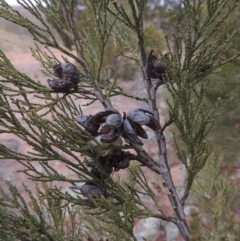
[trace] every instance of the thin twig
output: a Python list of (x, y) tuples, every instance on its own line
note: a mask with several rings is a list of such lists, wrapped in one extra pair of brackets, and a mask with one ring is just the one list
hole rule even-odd
[(74, 43), (79, 60), (87, 76), (91, 82), (95, 90), (95, 93), (94, 93), (97, 99), (103, 104), (104, 108), (111, 108), (111, 104), (104, 95), (100, 87), (97, 82), (92, 75), (88, 64), (84, 57), (82, 48), (80, 43), (79, 34), (76, 32), (73, 19), (73, 15), (68, 10), (66, 1), (61, 0), (61, 4), (63, 11), (64, 14), (67, 21), (68, 26), (70, 33), (71, 36)]
[(55, 91), (49, 91), (52, 93), (57, 93), (72, 94), (78, 93), (80, 94), (91, 95), (95, 95), (95, 92), (91, 90), (87, 90), (83, 88), (77, 88), (79, 89), (74, 90), (76, 89), (70, 90), (66, 93), (67, 92)]
[(172, 119), (170, 119), (166, 122), (164, 124), (162, 128), (161, 127), (161, 132), (163, 135), (164, 130), (175, 121), (171, 118)]
[[(135, 150), (143, 160), (142, 164), (148, 167), (153, 171), (157, 173), (162, 176), (165, 182), (165, 186), (170, 190), (171, 195), (168, 196), (172, 207), (174, 209), (176, 216), (176, 224), (179, 230), (183, 236), (186, 241), (190, 240), (190, 235), (187, 227), (186, 220), (183, 207), (181, 203), (173, 183), (167, 158), (166, 142), (162, 130), (158, 130), (160, 131), (155, 131), (155, 136), (158, 144), (159, 150), (159, 156), (160, 164), (157, 164), (146, 152), (142, 147), (133, 143), (132, 144)], [(141, 16), (138, 16), (137, 12), (140, 12), (139, 9), (135, 9), (139, 6), (137, 4), (135, 5), (133, 1), (129, 0), (130, 7), (133, 15), (134, 23), (135, 24), (134, 29), (136, 33), (138, 38), (139, 56), (139, 61), (144, 78), (143, 80), (147, 91), (148, 97), (148, 101), (149, 107), (154, 111), (154, 116), (160, 125), (159, 114), (158, 109), (156, 103), (156, 92), (159, 86), (163, 84), (160, 80), (154, 85), (152, 85), (151, 79), (146, 77), (144, 67), (146, 63), (146, 55), (144, 47), (143, 30), (143, 24)], [(120, 12), (122, 10), (115, 8)]]

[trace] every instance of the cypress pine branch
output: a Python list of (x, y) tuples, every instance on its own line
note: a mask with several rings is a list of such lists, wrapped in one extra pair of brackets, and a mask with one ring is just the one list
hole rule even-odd
[[(36, 6), (28, 0), (18, 2), (41, 22), (41, 26), (35, 25), (11, 7), (5, 1), (0, 0), (0, 13), (2, 17), (28, 29), (36, 42), (59, 50), (79, 63), (81, 71), (80, 76), (81, 82), (72, 90), (52, 91), (17, 70), (1, 50), (0, 55), (0, 72), (2, 79), (0, 86), (0, 99), (1, 133), (13, 133), (31, 146), (32, 150), (25, 154), (17, 153), (0, 144), (0, 159), (16, 159), (25, 167), (23, 171), (30, 179), (44, 183), (63, 182), (71, 183), (74, 195), (54, 187), (41, 194), (40, 203), (27, 191), (31, 200), (31, 205), (38, 218), (32, 215), (26, 202), (16, 188), (9, 184), (9, 189), (12, 194), (12, 199), (1, 190), (1, 209), (7, 224), (0, 223), (0, 228), (15, 224), (13, 240), (17, 234), (23, 240), (29, 237), (28, 231), (37, 240), (42, 237), (52, 241), (65, 239), (63, 209), (71, 204), (81, 206), (83, 214), (98, 214), (86, 221), (102, 236), (118, 240), (119, 229), (126, 240), (137, 240), (133, 233), (134, 218), (155, 217), (175, 224), (185, 240), (191, 240), (183, 208), (197, 174), (204, 166), (211, 151), (211, 146), (206, 143), (205, 139), (214, 124), (214, 111), (216, 107), (208, 108), (202, 102), (208, 83), (199, 84), (202, 79), (217, 70), (221, 66), (237, 58), (239, 53), (225, 61), (223, 55), (229, 47), (232, 35), (223, 41), (224, 22), (236, 6), (236, 1), (225, 11), (228, 1), (206, 1), (206, 17), (201, 21), (203, 3), (199, 1), (183, 1), (186, 12), (187, 27), (181, 29), (173, 12), (168, 11), (174, 27), (173, 37), (176, 50), (172, 51), (172, 44), (166, 34), (166, 41), (168, 52), (164, 55), (159, 49), (160, 62), (167, 72), (154, 83), (147, 67), (156, 68), (151, 58), (147, 61), (144, 45), (144, 35), (143, 14), (147, 0), (128, 0), (129, 8), (107, 0), (97, 2), (92, 0), (85, 2), (93, 15), (92, 29), (86, 28), (81, 34), (77, 31), (74, 20), (74, 1), (43, 1), (46, 5), (38, 1)], [(147, 93), (147, 99), (127, 94), (117, 85), (114, 67), (103, 66), (103, 56), (110, 37), (118, 37), (120, 53), (124, 53), (123, 47), (126, 42), (126, 36), (117, 35), (117, 28), (122, 25), (134, 32), (139, 45), (130, 50), (132, 60), (137, 60), (143, 75), (143, 80)], [(145, 115), (153, 121), (151, 128), (155, 131), (156, 142), (159, 150), (159, 162), (153, 159), (141, 145), (128, 134), (138, 127), (127, 114), (122, 116), (112, 109), (111, 96), (120, 95), (148, 103), (150, 110), (145, 107), (133, 111), (139, 115)], [(75, 103), (78, 98), (88, 100), (87, 106), (98, 100), (107, 111), (87, 116), (97, 126), (99, 118), (101, 124), (114, 117), (122, 121), (118, 138), (125, 132), (125, 139), (130, 141), (129, 145), (102, 144), (98, 140), (99, 136), (103, 138), (104, 133), (93, 135), (91, 131), (80, 129), (75, 122), (76, 116), (83, 115), (83, 110)], [(175, 217), (166, 216), (152, 189), (149, 185), (141, 169), (135, 169), (131, 166), (129, 170), (132, 181), (114, 181), (108, 174), (104, 163), (110, 165), (111, 171), (121, 169), (115, 153), (120, 153), (128, 158), (128, 164), (137, 161), (162, 177), (162, 188), (167, 195), (175, 212)], [(168, 163), (165, 137), (163, 131), (173, 122), (177, 128), (180, 138), (175, 136), (177, 154), (187, 170), (186, 186), (181, 202), (173, 184)], [(51, 17), (72, 40), (76, 50), (76, 56), (60, 46), (42, 16), (41, 10)], [(161, 128), (155, 93), (164, 82), (173, 98), (173, 103), (169, 103), (169, 119)], [(42, 63), (46, 73), (51, 74), (49, 70), (54, 65), (61, 65), (52, 52), (46, 53), (36, 44), (36, 50), (32, 50), (34, 57)], [(74, 173), (70, 178), (56, 171), (50, 162), (58, 160)], [(51, 232), (46, 228), (47, 221), (43, 214), (43, 206), (47, 207), (57, 232)], [(99, 196), (90, 196), (86, 199), (82, 199), (79, 194), (86, 196), (82, 187), (88, 188), (98, 188)], [(156, 207), (157, 212), (153, 213), (141, 200), (140, 195), (147, 195)], [(18, 208), (25, 219), (27, 224), (22, 224), (22, 217), (10, 213), (8, 209)], [(67, 26), (60, 23), (57, 10), (61, 7)], [(29, 99), (29, 94), (33, 94), (37, 101), (33, 104)], [(133, 130), (123, 126), (128, 120)], [(137, 154), (123, 151), (125, 149), (133, 149)], [(32, 162), (39, 162), (42, 172)], [(87, 230), (85, 237), (91, 240), (91, 236)], [(85, 182), (84, 186), (78, 187), (77, 182)], [(107, 122), (101, 131), (106, 132)], [(103, 116), (112, 110), (114, 114)], [(119, 131), (116, 127), (110, 134)], [(69, 63), (68, 59), (64, 58), (65, 63)], [(44, 99), (44, 104), (37, 102)], [(45, 199), (49, 203), (44, 205)], [(23, 226), (24, 230), (19, 229)]]
[[(165, 138), (162, 130), (155, 132), (156, 142), (157, 140), (159, 151), (159, 158), (160, 164), (158, 167), (154, 161), (149, 161), (150, 157), (147, 157), (146, 152), (140, 147), (136, 145), (133, 145), (139, 154), (144, 156), (148, 161), (144, 165), (148, 166), (152, 170), (162, 176), (165, 182), (165, 185), (169, 190), (171, 194), (168, 196), (173, 209), (176, 214), (176, 221), (175, 223), (178, 227), (185, 240), (190, 240), (190, 235), (187, 227), (186, 220), (183, 208), (173, 183), (168, 164)], [(140, 65), (143, 71), (144, 76), (143, 80), (148, 94), (148, 102), (149, 106), (154, 112), (154, 116), (160, 124), (159, 115), (158, 109), (156, 105), (156, 92), (160, 84), (152, 85), (151, 79), (146, 76), (144, 72), (144, 67), (146, 63), (146, 54), (144, 49), (143, 30), (143, 25), (142, 12), (147, 1), (140, 1), (142, 5), (138, 5), (135, 1), (129, 1), (133, 15), (134, 21), (134, 29), (138, 38), (139, 52), (139, 59)]]

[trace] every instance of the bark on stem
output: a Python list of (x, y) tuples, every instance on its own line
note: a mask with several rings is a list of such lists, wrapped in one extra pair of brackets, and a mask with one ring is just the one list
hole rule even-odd
[[(190, 240), (190, 236), (187, 227), (184, 211), (178, 196), (175, 188), (173, 184), (167, 159), (167, 155), (165, 138), (161, 130), (155, 132), (155, 136), (158, 144), (159, 150), (159, 154), (160, 166), (149, 157), (142, 147), (137, 145), (133, 144), (132, 145), (140, 156), (141, 157), (146, 160), (143, 164), (148, 167), (153, 171), (161, 175), (165, 181), (165, 185), (172, 194), (168, 196), (171, 204), (176, 214), (176, 224), (181, 233), (186, 241)], [(105, 108), (112, 107), (108, 100), (104, 96), (100, 87), (91, 74), (89, 67), (87, 63), (84, 58), (79, 40), (78, 35), (75, 31), (72, 16), (68, 10), (67, 7), (63, 1), (60, 1), (66, 18), (70, 33), (77, 51), (78, 57), (87, 75), (91, 81), (95, 90), (95, 95)], [(159, 117), (158, 110), (156, 106), (156, 93), (157, 89), (152, 86), (150, 79), (143, 79), (148, 93), (149, 106), (154, 112), (155, 117), (159, 122)], [(143, 43), (142, 22), (140, 24), (138, 17), (134, 16), (139, 43), (138, 43), (140, 51), (140, 61), (142, 69), (145, 63), (146, 59)], [(132, 7), (134, 11), (134, 6), (132, 6)]]
[[(190, 240), (190, 235), (187, 226), (186, 219), (183, 206), (182, 205), (179, 198), (173, 183), (167, 158), (166, 141), (163, 133), (160, 128), (160, 130), (159, 131), (155, 131), (155, 137), (157, 141), (159, 149), (159, 157), (160, 165), (156, 170), (156, 167), (148, 167), (152, 170), (156, 172), (162, 176), (165, 182), (166, 189), (167, 187), (171, 193), (168, 197), (170, 201), (171, 205), (175, 212), (177, 221), (176, 224), (179, 230), (186, 241)], [(151, 109), (152, 109), (154, 113), (154, 117), (160, 122), (159, 116), (158, 109), (156, 105), (156, 94), (157, 88), (155, 88), (152, 84), (150, 79), (144, 79), (144, 83), (148, 94), (149, 100), (148, 104)]]

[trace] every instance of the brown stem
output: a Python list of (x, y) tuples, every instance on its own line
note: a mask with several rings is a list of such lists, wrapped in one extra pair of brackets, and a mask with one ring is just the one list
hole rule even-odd
[[(168, 165), (167, 154), (166, 143), (164, 135), (161, 129), (161, 127), (159, 131), (155, 131), (155, 137), (157, 141), (159, 149), (159, 155), (160, 165), (157, 170), (159, 171), (157, 173), (161, 175), (164, 179), (166, 188), (168, 188), (171, 194), (168, 197), (170, 201), (171, 205), (175, 212), (177, 221), (176, 224), (179, 230), (186, 241), (190, 240), (190, 235), (187, 226), (186, 219), (183, 206), (182, 205), (179, 198), (173, 183), (171, 175), (169, 166)], [(152, 86), (151, 81), (149, 78), (144, 78), (144, 82), (146, 87), (149, 98), (149, 107), (153, 110), (154, 114), (154, 117), (158, 120), (160, 125), (160, 122), (158, 110), (158, 109), (156, 105), (156, 93), (157, 89)], [(154, 170), (153, 167), (148, 167), (152, 170)]]
[(88, 65), (83, 55), (83, 51), (81, 47), (80, 42), (79, 35), (76, 33), (75, 28), (73, 21), (73, 17), (72, 15), (67, 8), (66, 3), (65, 1), (61, 1), (61, 3), (62, 9), (66, 19), (68, 25), (68, 29), (72, 38), (72, 40), (76, 48), (77, 55), (80, 62), (86, 73), (90, 79), (92, 79), (90, 74), (90, 70)]
[[(157, 173), (162, 176), (165, 182), (165, 186), (170, 190), (171, 195), (168, 196), (172, 207), (174, 209), (176, 216), (176, 224), (179, 230), (186, 241), (190, 240), (190, 235), (187, 227), (186, 220), (183, 208), (173, 183), (168, 164), (165, 138), (162, 130), (158, 130), (160, 131), (155, 131), (155, 136), (158, 144), (159, 150), (159, 154), (160, 166), (152, 159), (149, 156), (141, 146), (132, 143), (132, 145), (136, 151), (145, 161), (142, 162), (142, 164), (149, 167), (153, 171)], [(132, 0), (129, 0), (129, 2), (134, 20), (134, 24), (133, 28), (136, 33), (138, 38), (139, 56), (139, 61), (143, 75), (145, 76), (144, 67), (146, 63), (146, 56), (144, 46), (143, 25), (142, 16), (138, 15), (139, 10)], [(150, 78), (145, 77), (144, 80), (145, 87), (147, 91), (148, 97), (148, 102), (149, 106), (154, 112), (154, 117), (158, 120), (160, 125), (158, 109), (156, 105), (156, 92), (158, 88), (162, 83), (158, 82), (158, 84), (153, 86)]]
[(102, 92), (102, 90), (98, 84), (98, 83), (94, 78), (91, 73), (89, 66), (83, 54), (83, 51), (80, 43), (79, 34), (76, 32), (74, 24), (73, 19), (72, 13), (68, 10), (66, 1), (61, 0), (61, 4), (68, 26), (69, 31), (75, 46), (79, 61), (83, 68), (85, 72), (92, 84), (95, 90), (95, 95), (98, 100), (103, 104), (104, 108), (111, 108), (111, 103), (108, 102), (106, 98)]
[(161, 159), (165, 159), (166, 161), (166, 148), (165, 151), (165, 155), (162, 156), (160, 155), (160, 165), (153, 160), (146, 152), (142, 147), (133, 143), (131, 143), (134, 148), (138, 154), (138, 155), (142, 157), (143, 158), (138, 158), (138, 161), (149, 168), (150, 169), (163, 177), (164, 181), (165, 181), (164, 186), (169, 189), (171, 195), (168, 195), (171, 205), (174, 210), (176, 215), (175, 222), (174, 222), (178, 228), (184, 238), (184, 240), (189, 241), (190, 239), (190, 235), (187, 226), (184, 212), (175, 188), (173, 184), (170, 172), (168, 165), (165, 165), (165, 161)]
[[(159, 153), (160, 165), (157, 164), (146, 152), (141, 146), (135, 144), (131, 144), (137, 152), (143, 159), (138, 159), (142, 164), (148, 167), (153, 171), (157, 173), (162, 176), (165, 181), (165, 185), (169, 190), (171, 194), (168, 196), (171, 204), (176, 214), (176, 221), (174, 222), (177, 226), (186, 241), (190, 240), (190, 235), (188, 231), (184, 211), (180, 201), (173, 183), (168, 164), (165, 138), (161, 130), (155, 132), (155, 136), (159, 147)], [(105, 108), (112, 106), (106, 99), (102, 93), (101, 89), (96, 81), (94, 81), (91, 75), (90, 70), (83, 56), (80, 43), (78, 36), (74, 30), (74, 27), (72, 17), (68, 13), (67, 8), (63, 1), (61, 3), (68, 23), (71, 35), (75, 45), (77, 51), (78, 57), (82, 64), (86, 73), (91, 81), (94, 87), (95, 91), (95, 95)], [(146, 56), (144, 48), (144, 42), (142, 28), (142, 21), (139, 21), (140, 17), (134, 16), (136, 28), (136, 32), (138, 37), (138, 42), (140, 53), (140, 64), (144, 75), (144, 66), (146, 62)], [(159, 115), (158, 110), (156, 104), (156, 88), (153, 89), (151, 81), (152, 80), (144, 78), (144, 82), (148, 93), (148, 103), (150, 107), (154, 112), (155, 117), (159, 122)]]
[[(175, 223), (182, 235), (186, 241), (190, 240), (190, 236), (187, 225), (183, 206), (181, 203), (173, 183), (167, 158), (167, 154), (166, 143), (165, 138), (163, 132), (160, 127), (160, 131), (155, 131), (155, 137), (157, 141), (159, 150), (159, 156), (160, 166), (155, 164), (150, 160), (144, 164), (152, 170), (161, 175), (165, 182), (165, 187), (170, 191), (171, 195), (168, 196), (170, 202), (172, 207), (175, 212), (176, 216), (176, 223)], [(160, 124), (159, 114), (158, 109), (156, 103), (156, 93), (157, 89), (156, 86), (152, 85), (150, 78), (145, 78), (143, 79), (148, 95), (149, 102), (148, 100), (149, 107), (154, 111), (154, 116), (159, 123)], [(142, 63), (145, 58), (144, 54), (141, 58), (141, 49), (140, 52), (140, 58), (143, 59), (139, 62)], [(146, 74), (143, 72), (144, 76)], [(144, 66), (141, 67), (144, 69)]]

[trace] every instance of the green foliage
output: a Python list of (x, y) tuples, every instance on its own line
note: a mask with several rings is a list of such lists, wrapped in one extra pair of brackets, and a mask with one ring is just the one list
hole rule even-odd
[[(29, 201), (24, 200), (21, 193), (11, 183), (7, 183), (10, 193), (7, 193), (0, 189), (1, 198), (0, 201), (0, 210), (1, 216), (0, 227), (2, 231), (0, 237), (3, 240), (25, 240), (31, 238), (34, 240), (69, 240), (73, 241), (78, 240), (80, 236), (82, 241), (89, 238), (96, 240), (102, 237), (107, 237), (111, 240), (136, 240), (132, 233), (134, 220), (136, 218), (152, 216), (165, 219), (157, 200), (142, 172), (139, 166), (133, 164), (130, 168), (127, 175), (115, 182), (108, 180), (108, 185), (111, 185), (111, 189), (112, 197), (119, 196), (118, 202), (113, 198), (108, 199), (101, 197), (88, 200), (83, 200), (77, 195), (72, 195), (67, 192), (63, 193), (61, 189), (49, 186), (43, 182), (41, 188), (37, 185), (35, 195), (24, 185), (25, 191), (29, 196)], [(138, 194), (145, 195), (151, 197), (153, 202), (159, 209), (159, 213), (152, 214), (146, 204), (139, 198)], [(135, 188), (137, 183), (142, 188)], [(19, 214), (13, 211), (18, 210)]]
[[(204, 21), (200, 23), (203, 13), (201, 4), (196, 2), (192, 5), (188, 2), (184, 3), (185, 7), (185, 11), (190, 12), (187, 15), (187, 28), (185, 33), (183, 27), (177, 23), (177, 18), (170, 10), (170, 15), (172, 19), (175, 32), (173, 35), (177, 49), (177, 53), (172, 54), (172, 49), (168, 44), (169, 56), (169, 60), (165, 62), (168, 67), (171, 63), (171, 69), (169, 66), (169, 74), (174, 81), (169, 81), (168, 89), (173, 97), (174, 105), (169, 104), (170, 110), (170, 119), (174, 120), (175, 125), (180, 133), (180, 137), (185, 146), (182, 148), (176, 143), (178, 157), (183, 163), (188, 171), (187, 186), (184, 196), (182, 200), (185, 201), (192, 184), (194, 177), (204, 166), (211, 151), (211, 147), (204, 141), (212, 127), (214, 117), (213, 112), (216, 107), (207, 107), (202, 101), (209, 83), (198, 84), (202, 79), (216, 70), (225, 63), (223, 56), (230, 45), (231, 34), (227, 40), (223, 40), (225, 25), (223, 19), (226, 19), (230, 13), (223, 11), (227, 2), (223, 3), (218, 6), (209, 0), (206, 5), (207, 10), (205, 14)], [(183, 60), (182, 53), (184, 44), (187, 51)], [(216, 18), (217, 13), (222, 17)], [(197, 39), (201, 35), (201, 42)], [(196, 17), (192, 18), (193, 14)]]
[[(1, 221), (0, 222), (1, 232), (0, 236), (1, 240), (42, 240), (46, 241), (61, 240), (70, 240), (72, 241), (79, 240), (77, 236), (88, 237), (87, 231), (86, 234), (84, 228), (81, 224), (82, 220), (80, 215), (79, 208), (67, 206), (60, 200), (52, 199), (50, 195), (51, 189), (45, 183), (41, 189), (41, 192), (38, 186), (36, 196), (35, 196), (25, 187), (25, 191), (28, 195), (29, 201), (24, 200), (21, 194), (11, 183), (7, 183), (9, 188), (10, 193), (5, 193), (1, 188), (0, 191), (1, 195), (0, 204)], [(14, 210), (18, 210), (17, 214)]]
[[(134, 65), (135, 61), (125, 59), (117, 56), (122, 55), (121, 47), (126, 50), (131, 51), (137, 40), (134, 37), (136, 36), (129, 36), (128, 30), (123, 31), (124, 26), (120, 25), (116, 33), (116, 37), (111, 35), (108, 40), (105, 49), (106, 54), (111, 52), (111, 55), (103, 55), (103, 61), (104, 65), (111, 64), (109, 65), (114, 65), (117, 71), (116, 73), (119, 78), (126, 80), (131, 80), (134, 78), (134, 74), (137, 70)], [(88, 33), (92, 31), (96, 25), (93, 20), (94, 20), (94, 15), (89, 8), (88, 1), (83, 2), (78, 0), (75, 0), (74, 15), (75, 27), (82, 35), (85, 31), (85, 28), (82, 26), (90, 26), (86, 29)], [(151, 22), (146, 25), (144, 32), (144, 39), (145, 47), (148, 52), (154, 48), (156, 41), (162, 45), (162, 49), (164, 49), (164, 39), (161, 30), (157, 28)], [(57, 30), (61, 37), (65, 46), (71, 50), (73, 45), (74, 44), (69, 35), (64, 32), (50, 16), (47, 16), (47, 21)], [(120, 47), (118, 39), (121, 35), (128, 36), (127, 41), (124, 45)], [(60, 17), (60, 22), (63, 22), (64, 16), (63, 12), (60, 7), (60, 9), (58, 9)], [(130, 11), (128, 4), (124, 5), (128, 12)], [(88, 39), (95, 39), (93, 35)], [(97, 33), (94, 30), (93, 33)]]
[[(85, 1), (86, 12), (90, 17), (80, 31), (75, 24), (74, 14), (76, 1), (53, 0), (35, 1), (36, 5), (28, 0), (20, 1), (21, 5), (39, 20), (41, 26), (33, 23), (9, 6), (4, 0), (0, 0), (0, 16), (27, 29), (32, 35), (36, 45), (31, 51), (34, 58), (41, 62), (44, 72), (53, 78), (52, 69), (54, 65), (63, 62), (75, 62), (80, 72), (80, 82), (76, 89), (57, 93), (30, 78), (13, 66), (3, 51), (0, 51), (0, 134), (11, 133), (25, 141), (32, 149), (26, 153), (17, 153), (0, 144), (0, 159), (15, 159), (23, 165), (25, 174), (32, 180), (43, 184), (43, 189), (37, 188), (37, 198), (27, 190), (31, 202), (26, 202), (18, 191), (12, 184), (8, 184), (11, 196), (1, 191), (0, 210), (5, 222), (0, 222), (0, 229), (3, 238), (24, 240), (30, 237), (36, 240), (79, 240), (80, 234), (83, 239), (109, 238), (111, 240), (136, 240), (133, 233), (134, 220), (153, 217), (174, 223), (185, 240), (191, 240), (184, 211), (184, 206), (196, 176), (205, 176), (204, 172), (200, 172), (206, 164), (212, 148), (205, 140), (214, 123), (216, 103), (209, 107), (203, 102), (209, 83), (205, 78), (238, 56), (238, 53), (230, 58), (226, 53), (231, 44), (232, 34), (225, 35), (226, 21), (236, 7), (237, 1), (219, 0), (197, 1), (184, 1), (180, 9), (184, 9), (182, 23), (172, 9), (168, 11), (172, 25), (171, 32), (165, 35), (167, 53), (163, 48), (162, 35), (155, 25), (151, 25), (147, 28), (144, 22), (144, 11), (149, 7), (146, 0), (126, 0), (121, 4), (107, 0), (96, 1), (92, 0)], [(156, 97), (157, 90), (165, 83), (173, 101), (169, 103), (169, 118), (160, 129), (155, 130), (155, 144), (158, 149), (159, 155), (154, 160), (145, 148), (124, 136), (118, 139), (129, 141), (124, 144), (103, 143), (78, 126), (75, 122), (76, 116), (86, 113), (82, 102), (89, 106), (97, 100), (107, 109), (112, 108), (111, 97), (118, 95), (126, 96), (132, 99), (147, 102), (155, 122), (160, 123)], [(136, 72), (141, 73), (146, 89), (147, 95), (143, 97), (127, 95), (117, 83), (116, 68), (110, 64), (116, 55), (128, 62)], [(175, 139), (177, 154), (187, 171), (183, 198), (179, 196), (173, 184), (168, 162), (164, 131), (172, 122), (176, 127)], [(126, 179), (116, 180), (113, 175), (109, 176), (100, 161), (100, 156), (110, 157), (115, 151), (131, 149), (130, 161), (136, 161), (138, 165), (130, 165)], [(167, 216), (141, 168), (139, 163), (159, 175), (158, 184), (168, 198), (176, 215)], [(220, 203), (216, 207), (222, 207), (234, 187), (229, 187), (221, 176), (219, 180), (215, 169), (208, 165), (208, 178), (216, 177), (208, 189), (209, 195), (214, 188)], [(91, 182), (102, 187), (102, 195), (83, 197), (79, 192), (70, 190), (66, 192), (54, 186), (55, 181), (76, 186)], [(151, 63), (147, 61), (147, 47), (154, 49), (161, 65), (167, 70), (167, 77), (162, 80), (151, 80), (146, 69), (151, 68)], [(214, 221), (211, 235), (215, 238), (223, 237), (230, 222), (223, 226), (218, 225), (224, 215), (230, 219), (232, 215), (214, 210), (209, 214)], [(43, 17), (43, 12), (63, 32), (65, 37), (74, 45), (74, 51), (67, 50), (59, 43), (51, 29)], [(58, 161), (66, 165), (71, 175), (64, 175), (52, 165), (52, 161)], [(100, 178), (89, 168), (89, 158), (96, 164)], [(154, 213), (144, 202), (143, 196), (148, 196), (154, 207)], [(57, 59), (53, 52), (53, 47), (65, 55), (62, 60)], [(9, 234), (8, 229), (9, 225), (14, 227), (13, 233)], [(109, 46), (116, 48), (109, 53)], [(30, 101), (30, 95), (34, 95), (34, 100)], [(39, 165), (43, 171), (39, 171)]]
[(239, 208), (239, 188), (239, 184), (225, 175), (220, 175), (220, 166), (222, 162), (221, 158), (217, 157), (216, 155), (212, 154), (205, 166), (200, 172), (195, 180), (193, 187), (194, 192), (193, 193), (197, 202), (200, 206), (200, 210), (195, 210), (192, 216), (194, 220), (192, 224), (193, 240), (215, 240), (213, 241), (222, 240), (232, 240), (236, 241), (239, 240), (239, 232), (240, 224), (235, 222), (236, 216), (233, 211)]
[[(215, 125), (212, 134), (212, 138), (214, 142), (218, 144), (221, 154), (225, 156), (227, 161), (224, 161), (226, 165), (233, 165), (239, 153), (238, 147), (240, 135), (240, 130), (239, 125), (240, 121), (239, 108), (240, 74), (238, 66), (239, 66), (239, 59), (237, 59), (232, 63), (223, 67), (221, 72), (211, 77), (211, 81), (209, 86), (209, 90), (206, 94), (206, 99), (208, 103), (214, 103), (220, 96), (221, 100), (218, 109), (217, 113), (217, 117), (215, 121)], [(224, 36), (229, 36), (234, 30), (235, 33), (232, 39), (232, 43), (227, 52), (226, 51), (226, 56), (229, 57), (234, 53), (239, 52), (239, 41), (240, 33), (239, 22), (240, 10), (239, 6), (230, 17), (227, 23), (227, 30)]]

